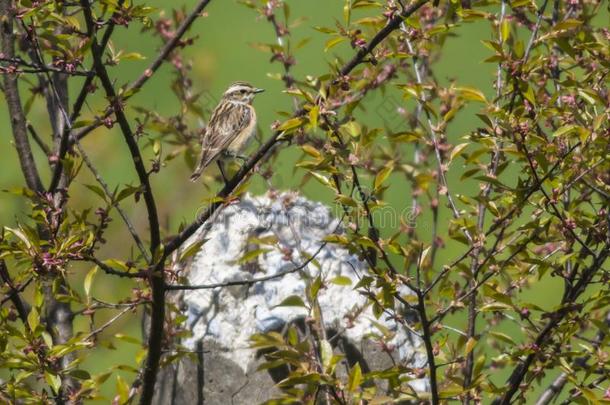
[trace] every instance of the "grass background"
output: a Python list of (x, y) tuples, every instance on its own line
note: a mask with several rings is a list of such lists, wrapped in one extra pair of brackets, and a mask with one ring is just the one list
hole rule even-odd
[[(282, 93), (283, 83), (269, 77), (269, 73), (281, 73), (282, 65), (269, 63), (269, 55), (250, 45), (257, 42), (274, 43), (275, 35), (270, 24), (236, 1), (218, 0), (206, 7), (206, 16), (197, 20), (188, 35), (197, 37), (196, 43), (185, 50), (186, 59), (192, 59), (194, 90), (205, 92), (206, 108), (212, 108), (228, 84), (237, 80), (245, 80), (268, 90), (255, 100), (263, 140), (269, 136), (271, 123), (281, 118), (277, 111), (289, 111), (292, 105), (288, 96)], [(479, 88), (489, 96), (494, 96), (493, 84), (496, 66), (482, 62), (490, 53), (479, 41), (490, 37), (492, 28), (488, 22), (462, 24), (455, 30), (456, 36), (448, 40), (440, 61), (433, 68), (437, 78), (443, 85), (454, 79), (461, 85)], [(304, 38), (311, 38), (310, 42), (296, 53), (297, 63), (292, 72), (296, 78), (328, 72), (328, 63), (338, 55), (349, 57), (353, 51), (344, 43), (327, 53), (323, 52), (326, 36), (314, 30), (314, 26), (334, 26), (334, 18), (341, 20), (343, 2), (338, 0), (289, 0), (292, 16), (306, 16), (308, 20), (291, 30), (291, 41), (295, 43)], [(181, 158), (173, 160), (151, 179), (156, 195), (161, 222), (168, 235), (176, 231), (181, 222), (191, 222), (205, 199), (221, 186), (216, 183), (207, 187), (189, 182), (190, 169)], [(83, 143), (105, 180), (112, 186), (138, 183), (127, 149), (117, 128), (109, 131), (102, 127), (87, 137)], [(111, 77), (120, 85), (130, 82), (142, 72), (155, 54), (159, 42), (133, 24), (129, 29), (117, 28), (114, 43), (114, 48), (144, 54), (148, 60), (122, 62), (118, 67), (110, 69)], [(153, 109), (164, 115), (174, 115), (181, 105), (167, 87), (173, 76), (168, 66), (164, 66), (129, 103)], [(100, 347), (88, 354), (84, 361), (84, 367), (97, 373), (114, 368), (137, 367), (137, 358), (143, 354), (139, 345), (119, 340), (111, 347)], [(21, 186), (23, 181), (12, 139), (6, 107), (3, 102), (0, 106), (0, 157), (3, 169), (0, 173), (0, 190)], [(383, 96), (379, 93), (371, 95), (366, 112), (358, 112), (359, 119), (371, 126), (388, 126), (396, 131), (401, 125), (390, 109), (403, 103), (397, 91), (391, 89)], [(276, 176), (270, 181), (281, 190), (298, 188), (304, 172), (294, 169), (294, 163), (301, 154), (293, 147), (282, 151), (275, 166)], [(120, 220), (115, 218), (107, 234), (108, 243), (102, 248), (99, 257), (123, 257), (132, 251), (132, 243)], [(130, 294), (131, 282), (97, 275), (92, 294), (102, 299), (114, 302)], [(24, 219), (28, 211), (22, 200), (8, 192), (0, 195), (0, 225), (11, 226)], [(84, 184), (95, 184), (94, 179), (83, 169), (84, 175), (69, 189), (74, 209), (102, 205), (98, 197), (88, 191)], [(450, 143), (461, 143), (460, 138), (479, 125), (476, 106), (461, 112), (447, 130)], [(394, 176), (386, 201), (399, 211), (410, 204), (410, 188), (407, 182)], [(474, 195), (478, 192), (478, 183), (460, 181), (460, 161), (454, 163), (448, 179), (451, 194)], [(107, 338), (117, 332), (140, 340), (139, 314), (124, 317), (104, 333)], [(546, 278), (534, 294), (526, 294), (539, 305), (548, 306), (556, 301), (559, 284)], [(39, 101), (27, 117), (49, 143), (50, 130), (44, 105)], [(124, 206), (143, 237), (148, 234), (143, 203), (136, 205), (130, 199)], [(312, 199), (332, 204), (332, 195), (314, 182), (310, 182), (299, 191)], [(448, 241), (447, 246), (438, 253), (437, 268), (455, 259), (462, 252), (461, 247)], [(45, 185), (49, 180), (49, 172), (45, 157), (34, 146), (37, 160)], [(106, 103), (98, 93), (84, 109), (85, 114), (101, 110)], [(425, 214), (418, 224), (418, 234), (429, 237), (430, 217)], [(75, 265), (70, 270), (75, 280), (82, 280), (90, 267)], [(268, 187), (257, 175), (250, 190), (255, 194), (263, 193)], [(104, 384), (104, 395), (110, 399), (115, 393), (114, 378)], [(148, 3), (159, 8), (153, 15), (155, 19), (162, 8), (170, 12), (165, 2), (156, 0)], [(446, 225), (450, 218), (449, 209), (443, 208), (440, 223)], [(174, 5), (184, 4), (188, 12), (196, 2), (188, 0)], [(96, 323), (103, 323), (111, 313), (96, 316)], [(506, 377), (505, 372), (498, 372), (496, 382), (501, 383)], [(129, 382), (134, 375), (124, 369), (121, 373)], [(506, 331), (512, 335), (520, 335), (516, 325)], [(458, 317), (450, 321), (459, 328), (464, 320)], [(21, 95), (25, 101), (28, 85), (24, 82)], [(80, 83), (71, 85), (72, 94), (80, 90)], [(83, 322), (76, 329), (86, 330), (89, 325)], [(441, 226), (440, 234), (446, 234), (446, 226)], [(150, 156), (150, 147), (144, 154)]]

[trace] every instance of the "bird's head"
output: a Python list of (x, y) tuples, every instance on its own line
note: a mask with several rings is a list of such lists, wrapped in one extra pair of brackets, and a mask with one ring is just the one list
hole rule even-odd
[(223, 98), (228, 100), (242, 102), (247, 103), (251, 103), (254, 98), (256, 94), (263, 92), (264, 90), (255, 87), (245, 82), (235, 82), (224, 92)]

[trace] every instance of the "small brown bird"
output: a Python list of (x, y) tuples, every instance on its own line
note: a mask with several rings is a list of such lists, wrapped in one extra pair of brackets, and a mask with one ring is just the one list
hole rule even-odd
[[(239, 154), (244, 150), (250, 140), (256, 132), (257, 120), (255, 110), (251, 104), (256, 94), (265, 91), (244, 82), (235, 82), (225, 92), (221, 100), (213, 112), (207, 126), (203, 132), (201, 140), (201, 152), (198, 164), (190, 179), (196, 181), (206, 167), (222, 154), (227, 156), (242, 158)], [(218, 164), (225, 182), (227, 181), (221, 164), (218, 160)]]

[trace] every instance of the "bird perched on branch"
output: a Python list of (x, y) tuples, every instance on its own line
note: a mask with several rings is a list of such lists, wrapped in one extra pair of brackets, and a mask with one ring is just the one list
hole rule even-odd
[[(203, 132), (201, 140), (201, 152), (197, 166), (190, 179), (195, 182), (207, 166), (222, 155), (244, 159), (240, 154), (245, 148), (248, 142), (256, 132), (257, 118), (252, 102), (256, 94), (264, 91), (245, 82), (234, 82), (225, 92), (221, 100), (214, 110), (207, 126)], [(227, 181), (221, 161), (217, 160), (218, 165), (224, 180)]]

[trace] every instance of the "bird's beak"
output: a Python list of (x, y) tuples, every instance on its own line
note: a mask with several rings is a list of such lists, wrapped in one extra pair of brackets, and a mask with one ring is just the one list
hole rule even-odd
[(256, 94), (264, 92), (266, 90), (259, 88), (255, 88), (253, 92)]

